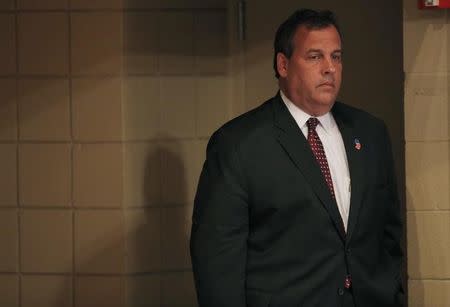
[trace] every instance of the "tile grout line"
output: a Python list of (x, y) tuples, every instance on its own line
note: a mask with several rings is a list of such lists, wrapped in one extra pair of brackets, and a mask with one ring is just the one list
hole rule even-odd
[[(165, 264), (163, 260), (166, 257), (163, 257), (163, 248), (164, 244), (163, 243), (163, 223), (164, 225), (163, 217), (163, 208), (159, 208), (160, 222), (160, 234), (159, 232), (160, 238), (160, 264), (160, 268), (166, 268)], [(161, 272), (158, 274), (159, 278), (159, 283), (160, 289), (159, 287), (160, 305), (164, 304), (163, 303), (164, 289), (163, 277), (163, 273), (162, 275)], [(162, 187), (160, 183), (160, 190), (162, 190)], [(161, 163), (162, 161), (162, 156), (161, 158)], [(159, 194), (162, 195), (162, 194), (163, 193)]]
[[(65, 206), (59, 205), (55, 206), (33, 205), (22, 205), (21, 208), (26, 209), (30, 211), (45, 210), (60, 210), (58, 211), (69, 210), (84, 211), (89, 210), (104, 211), (115, 210), (119, 210), (122, 208), (119, 206), (77, 206)], [(139, 210), (161, 209), (164, 208), (180, 208), (185, 207), (192, 203), (192, 200), (188, 201), (190, 202), (169, 204), (153, 205), (129, 206), (125, 206), (126, 211)], [(17, 208), (17, 206), (2, 206), (2, 209), (12, 209)], [(433, 210), (436, 211), (450, 211), (445, 209)]]
[[(190, 268), (181, 268), (177, 269), (166, 269), (146, 271), (141, 272), (119, 273), (76, 273), (75, 276), (80, 277), (104, 277), (137, 276), (152, 276), (162, 274), (184, 273), (188, 273), (192, 271)], [(70, 272), (43, 272), (31, 271), (25, 275), (29, 276), (64, 276), (71, 277), (73, 274)], [(9, 271), (0, 271), (0, 275), (7, 275), (12, 276), (17, 275), (16, 273)]]
[(76, 246), (76, 235), (75, 231), (76, 217), (74, 195), (74, 140), (73, 117), (73, 97), (72, 74), (72, 46), (71, 42), (72, 38), (72, 30), (71, 21), (72, 21), (70, 8), (71, 4), (71, 0), (68, 0), (67, 3), (69, 9), (67, 11), (67, 27), (68, 34), (67, 38), (68, 50), (68, 80), (69, 102), (69, 113), (70, 141), (70, 201), (71, 219), (72, 223), (71, 227), (72, 233), (72, 256), (71, 283), (72, 281), (71, 290), (71, 306), (74, 307), (76, 304)]
[[(164, 115), (162, 97), (162, 81), (161, 72), (162, 68), (161, 61), (161, 49), (162, 33), (161, 29), (163, 16), (163, 12), (161, 11), (156, 13), (156, 54), (155, 58), (156, 63), (155, 68), (155, 77), (157, 78), (158, 88), (157, 100), (158, 104), (158, 122), (157, 124), (158, 130), (162, 131), (163, 124), (164, 120)], [(163, 223), (162, 218), (162, 208), (158, 208), (159, 220), (159, 269), (163, 268), (163, 242), (162, 227)], [(163, 195), (163, 190), (162, 188), (163, 176), (162, 172), (163, 168), (163, 158), (160, 150), (158, 154), (159, 156), (158, 171), (159, 175), (158, 188), (158, 201), (162, 203)], [(163, 289), (162, 274), (158, 274), (158, 283), (159, 287), (158, 291), (159, 297), (159, 305), (162, 306), (163, 294)]]
[(198, 68), (198, 63), (197, 46), (196, 42), (197, 38), (196, 31), (196, 26), (199, 16), (194, 11), (190, 12), (192, 17), (192, 21), (191, 28), (192, 37), (190, 49), (190, 52), (192, 56), (192, 65), (191, 69), (193, 72), (193, 96), (194, 104), (193, 106), (194, 114), (193, 118), (194, 122), (194, 142), (197, 138), (199, 127), (199, 116), (198, 112), (199, 108), (198, 106), (199, 100), (198, 94), (199, 90), (197, 86), (199, 81), (197, 72)]
[(420, 210), (414, 209), (410, 209), (405, 212), (407, 213), (450, 213), (450, 209), (424, 209)]
[[(123, 291), (122, 300), (122, 306), (126, 306), (128, 304), (126, 304), (128, 292), (127, 293), (128, 287), (127, 279), (128, 275), (127, 266), (128, 253), (127, 236), (126, 232), (127, 230), (126, 226), (125, 209), (122, 202), (122, 209), (121, 207), (122, 215), (121, 213), (122, 225), (122, 238), (124, 246), (124, 248), (122, 258), (121, 281)], [(122, 169), (122, 194), (123, 192), (123, 167)], [(122, 195), (122, 200), (123, 198), (123, 193)]]
[(123, 8), (122, 8), (117, 12), (121, 14), (121, 36), (119, 39), (121, 40), (120, 71), (119, 75), (120, 85), (120, 128), (121, 132), (120, 136), (121, 164), (122, 162), (121, 169), (121, 200), (120, 205), (122, 225), (121, 231), (123, 243), (123, 253), (121, 256), (121, 266), (122, 264), (120, 280), (122, 291), (121, 299), (122, 306), (127, 306), (128, 289), (127, 274), (128, 276), (127, 266), (129, 255), (128, 249), (129, 245), (127, 233), (127, 228), (126, 209), (124, 205), (124, 177), (125, 153), (125, 145), (123, 141), (125, 139), (124, 122), (125, 122), (124, 113), (125, 89), (124, 76), (126, 61), (125, 57), (126, 47), (125, 29), (127, 20)]
[(121, 14), (122, 12), (121, 23), (121, 56), (120, 88), (120, 94), (121, 100), (120, 104), (121, 120), (121, 151), (122, 157), (121, 186), (122, 190), (121, 197), (121, 206), (122, 230), (124, 249), (122, 257), (122, 275), (125, 275), (121, 279), (123, 292), (122, 303), (123, 306), (127, 306), (129, 288), (127, 274), (128, 276), (129, 250), (128, 225), (128, 220), (126, 217), (126, 209), (124, 205), (124, 169), (126, 162), (126, 153), (124, 140), (126, 135), (125, 129), (126, 121), (124, 112), (125, 106), (125, 98), (127, 89), (124, 79), (126, 68), (126, 64), (127, 60), (125, 56), (126, 52), (126, 43), (127, 37), (125, 37), (127, 21), (123, 8), (122, 7)]
[[(178, 72), (168, 73), (170, 72), (140, 73), (124, 72), (123, 74), (105, 73), (80, 73), (72, 74), (72, 79), (82, 79), (86, 78), (97, 79), (116, 79), (122, 77), (128, 78), (149, 77), (191, 77), (195, 78), (202, 77), (224, 77), (228, 76), (227, 73), (217, 72), (194, 72), (190, 73)], [(19, 73), (17, 74), (1, 74), (0, 79), (5, 79), (17, 76), (20, 79), (24, 78), (29, 79), (44, 79), (46, 80), (50, 78), (57, 79), (67, 79), (69, 76), (69, 74), (55, 74), (41, 73), (37, 74), (23, 73)]]
[(440, 140), (435, 139), (437, 140), (404, 140), (405, 144), (403, 145), (407, 145), (408, 143), (417, 144), (432, 144), (449, 143), (450, 141), (450, 140), (446, 139)]
[[(31, 139), (27, 139), (21, 140), (21, 144), (63, 144), (86, 145), (113, 144), (123, 144), (121, 143), (130, 144), (139, 144), (170, 143), (179, 142), (200, 140), (204, 140), (208, 141), (211, 136), (190, 136), (186, 137), (169, 137), (163, 138), (141, 139), (115, 140), (96, 140), (88, 141), (90, 140), (82, 141), (72, 141), (62, 140), (64, 141), (52, 140), (37, 139), (35, 140)], [(0, 144), (11, 144), (15, 142), (9, 141), (0, 141)], [(444, 142), (450, 142), (448, 141), (441, 141)], [(429, 141), (425, 143), (430, 143)]]
[(22, 264), (21, 257), (22, 259), (21, 240), (22, 209), (20, 205), (20, 174), (19, 170), (20, 160), (19, 152), (20, 124), (20, 120), (19, 95), (18, 86), (19, 60), (19, 19), (17, 10), (18, 4), (18, 0), (14, 0), (14, 14), (15, 30), (14, 34), (15, 44), (15, 67), (15, 93), (16, 115), (16, 185), (17, 226), (17, 250), (18, 254), (17, 261), (17, 287), (18, 285), (17, 294), (17, 302), (19, 307), (23, 306), (22, 305)]
[(143, 8), (145, 7), (137, 8), (125, 8), (89, 8), (81, 9), (83, 8), (54, 9), (14, 9), (10, 10), (6, 9), (0, 9), (0, 13), (12, 13), (16, 12), (21, 13), (63, 13), (67, 12), (84, 13), (97, 13), (101, 12), (110, 13), (129, 13), (152, 12), (166, 12), (170, 13), (175, 12), (221, 12), (227, 7), (200, 7), (194, 8), (190, 7), (170, 8), (159, 7), (151, 8)]
[[(163, 251), (164, 244), (163, 243), (163, 208), (159, 208), (159, 245), (159, 257), (160, 259), (159, 268), (165, 268), (164, 262)], [(159, 201), (162, 201), (163, 197), (163, 188), (162, 186), (163, 182), (162, 178), (163, 174), (162, 175), (163, 170), (164, 158), (161, 152), (159, 152), (159, 170), (160, 178), (158, 186), (159, 192)], [(158, 274), (159, 288), (159, 301), (161, 306), (163, 302), (163, 278), (162, 274)], [(159, 95), (161, 92), (161, 80), (160, 82)]]
[(450, 278), (425, 278), (417, 279), (409, 278), (408, 281), (431, 281), (446, 282), (450, 282)]

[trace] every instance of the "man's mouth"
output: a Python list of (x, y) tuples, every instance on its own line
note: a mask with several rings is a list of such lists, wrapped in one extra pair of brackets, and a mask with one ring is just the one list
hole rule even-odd
[(322, 83), (318, 86), (321, 87), (330, 87), (334, 88), (335, 86), (333, 82), (326, 82)]

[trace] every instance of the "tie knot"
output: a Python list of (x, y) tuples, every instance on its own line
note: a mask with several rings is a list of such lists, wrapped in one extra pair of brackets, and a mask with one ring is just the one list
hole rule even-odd
[(308, 119), (307, 123), (308, 129), (313, 130), (315, 130), (318, 124), (319, 124), (319, 120), (316, 118), (314, 117), (312, 117)]

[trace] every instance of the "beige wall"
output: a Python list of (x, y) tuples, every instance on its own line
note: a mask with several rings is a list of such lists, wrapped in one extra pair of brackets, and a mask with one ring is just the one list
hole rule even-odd
[(196, 306), (188, 248), (188, 242), (192, 202), (208, 135), (231, 115), (227, 49), (227, 13), (225, 1), (200, 0), (0, 0), (0, 307), (131, 306)]
[[(240, 46), (232, 46), (235, 57), (227, 55), (227, 13), (223, 0), (0, 0), (0, 307), (59, 306), (196, 306), (187, 246), (192, 202), (208, 136), (219, 124), (247, 107), (242, 90), (242, 56)], [(404, 34), (405, 114), (409, 297), (410, 306), (450, 306), (450, 127), (449, 123), (450, 13), (446, 11), (417, 11), (416, 0), (404, 0)], [(229, 78), (230, 59), (234, 60), (233, 79)], [(233, 86), (241, 91), (230, 91)]]
[(450, 109), (449, 95), (450, 83), (449, 75), (450, 69), (450, 13), (446, 10), (418, 11), (415, 0), (404, 0), (404, 47), (405, 93), (406, 178), (408, 263), (409, 285), (409, 298), (410, 306), (450, 306), (450, 179), (450, 145), (449, 141), (450, 129), (449, 121)]

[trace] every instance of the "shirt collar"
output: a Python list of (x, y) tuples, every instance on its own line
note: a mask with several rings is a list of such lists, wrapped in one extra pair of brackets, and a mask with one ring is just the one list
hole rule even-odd
[[(293, 117), (300, 128), (303, 128), (310, 117), (314, 117), (301, 109), (296, 105), (285, 95), (280, 88), (280, 95), (283, 101)], [(327, 134), (331, 133), (332, 128), (336, 125), (336, 123), (331, 113), (332, 112), (327, 112), (327, 113), (318, 117), (319, 123)]]

